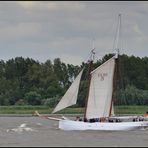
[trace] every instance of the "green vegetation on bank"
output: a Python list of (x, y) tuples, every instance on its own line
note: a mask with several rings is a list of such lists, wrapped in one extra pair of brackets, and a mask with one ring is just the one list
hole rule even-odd
[(148, 106), (115, 106), (115, 113), (118, 114), (145, 114), (148, 110)]
[[(48, 107), (49, 106), (0, 106), (0, 114), (33, 114), (36, 110), (41, 114), (49, 114), (51, 113), (53, 109)], [(115, 110), (114, 108), (116, 114), (145, 114), (146, 111), (148, 111), (148, 106), (115, 106)], [(84, 109), (82, 108), (67, 108), (63, 110), (57, 113), (61, 114), (82, 114)]]
[(0, 114), (31, 114), (36, 110), (38, 110), (43, 113), (48, 113), (50, 111), (49, 107), (43, 106), (0, 106)]
[[(77, 107), (84, 107), (84, 101), (86, 97), (87, 84), (88, 68), (88, 63), (83, 63), (79, 66), (75, 66), (71, 64), (66, 64), (61, 61), (60, 58), (56, 58), (52, 63), (50, 59), (44, 63), (40, 63), (30, 58), (17, 57), (6, 61), (0, 60), (0, 105), (3, 106), (20, 106), (18, 105), (24, 106), (29, 105), (36, 106), (41, 105), (45, 106), (54, 107), (60, 99), (64, 94), (82, 68), (85, 67), (84, 72), (81, 80), (78, 98)], [(119, 77), (117, 83), (116, 96), (114, 100), (114, 105), (148, 105), (148, 57), (141, 58), (133, 56), (121, 55), (119, 59), (120, 69), (118, 73)], [(104, 57), (93, 64), (93, 69), (103, 63), (110, 58), (113, 54), (109, 54), (104, 56)]]

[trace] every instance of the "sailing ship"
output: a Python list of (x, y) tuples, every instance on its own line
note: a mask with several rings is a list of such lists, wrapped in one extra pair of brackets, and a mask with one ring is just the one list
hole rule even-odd
[[(112, 131), (121, 130), (129, 130), (140, 129), (148, 126), (148, 121), (143, 120), (141, 121), (124, 121), (118, 120), (122, 118), (114, 116), (113, 117), (114, 113), (113, 98), (115, 90), (115, 78), (117, 65), (119, 54), (119, 50), (116, 50), (116, 52), (111, 58), (101, 65), (96, 68), (97, 69), (92, 70), (92, 66), (94, 58), (95, 53), (93, 48), (91, 51), (89, 62), (89, 71), (88, 88), (85, 107), (84, 116), (83, 120), (79, 121), (80, 120), (73, 120), (65, 117), (61, 119), (57, 118), (49, 117), (47, 118), (53, 120), (58, 120), (59, 124), (59, 129), (66, 130), (114, 130)], [(73, 82), (62, 98), (56, 106), (52, 112), (53, 114), (59, 111), (68, 107), (76, 104), (77, 102), (80, 83), (82, 75), (84, 72), (84, 68), (83, 68)], [(131, 117), (126, 117), (129, 118)]]
[[(116, 120), (116, 122), (111, 122), (114, 121), (110, 119), (120, 119), (117, 117), (112, 116), (113, 110), (113, 104), (114, 82), (114, 77), (116, 69), (116, 63), (118, 59), (118, 53), (116, 53), (116, 54), (104, 63), (92, 71), (90, 73), (89, 84), (89, 88), (88, 92), (87, 101), (84, 114), (84, 120), (80, 121), (76, 121), (71, 119), (66, 118), (62, 119), (59, 119), (59, 129), (68, 130), (131, 130), (136, 129), (143, 128), (148, 126), (148, 121), (135, 121), (137, 122), (129, 121), (119, 122), (119, 120)], [(83, 68), (74, 81), (60, 101), (54, 109), (52, 113), (55, 113), (63, 109), (73, 105), (77, 103), (78, 93), (81, 77), (84, 70)], [(93, 60), (89, 60), (90, 64), (90, 71)], [(94, 54), (94, 50), (90, 53)]]

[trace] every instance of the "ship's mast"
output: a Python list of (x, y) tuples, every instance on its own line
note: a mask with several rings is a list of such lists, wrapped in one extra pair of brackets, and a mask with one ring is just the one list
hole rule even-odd
[[(118, 56), (119, 58), (119, 53), (120, 49), (118, 49), (122, 47), (120, 47), (119, 47), (119, 39), (121, 36), (121, 14), (119, 14), (118, 17), (118, 22), (116, 35), (114, 45), (115, 43), (115, 45), (114, 49), (116, 53), (115, 54), (115, 66), (114, 70), (113, 85), (112, 83), (113, 87), (113, 90), (111, 102), (110, 106), (109, 115), (110, 117), (111, 115), (113, 103), (113, 98), (115, 95), (115, 88), (117, 77), (117, 73), (119, 69), (119, 61)], [(121, 43), (120, 45), (121, 46)]]
[(122, 49), (121, 45), (122, 47), (121, 43), (122, 45), (121, 40), (121, 34), (122, 36), (121, 31), (121, 14), (119, 14), (118, 17), (118, 21), (116, 33), (113, 47), (113, 50), (117, 51), (115, 52), (119, 54), (121, 47)]
[(90, 74), (92, 70), (93, 63), (95, 56), (95, 50), (94, 52), (95, 48), (94, 41), (93, 42), (93, 49), (91, 50), (91, 54), (89, 60), (88, 59), (89, 64), (88, 77), (88, 84), (87, 95), (85, 101), (85, 106), (84, 115), (84, 119), (87, 119), (86, 116), (87, 107), (89, 94), (90, 86), (91, 78), (91, 74)]
[(115, 64), (114, 71), (113, 82), (112, 87), (113, 85), (113, 91), (111, 101), (109, 113), (109, 118), (111, 115), (112, 111), (113, 107), (112, 109), (113, 105), (113, 98), (115, 94), (115, 88), (117, 76), (118, 62), (118, 55), (116, 52), (115, 59)]

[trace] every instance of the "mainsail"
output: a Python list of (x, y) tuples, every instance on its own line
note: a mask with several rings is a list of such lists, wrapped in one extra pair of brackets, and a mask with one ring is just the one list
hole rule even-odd
[(87, 105), (86, 112), (86, 118), (88, 119), (92, 118), (105, 117), (109, 117), (110, 111), (110, 107), (112, 104), (113, 83), (114, 72), (115, 66), (115, 56), (114, 56), (103, 64), (91, 72), (91, 79), (89, 93)]
[(77, 98), (79, 87), (80, 82), (83, 71), (83, 68), (80, 73), (78, 75), (74, 81), (65, 94), (62, 98), (61, 100), (57, 105), (52, 113), (54, 113), (65, 108), (73, 105), (76, 104)]

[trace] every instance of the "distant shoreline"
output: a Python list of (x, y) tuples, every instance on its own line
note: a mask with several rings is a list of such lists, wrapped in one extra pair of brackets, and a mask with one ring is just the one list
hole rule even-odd
[[(31, 114), (0, 114), (0, 117), (37, 117), (39, 116), (35, 116)], [(61, 115), (68, 116), (77, 116), (77, 115), (81, 116), (84, 114), (42, 114), (40, 115), (47, 116), (63, 116)]]
[[(77, 108), (75, 107), (67, 108), (58, 112), (55, 114), (51, 114), (53, 109), (47, 106), (0, 106), (0, 116), (23, 116), (21, 117), (28, 116), (33, 116), (34, 112), (37, 111), (41, 114), (44, 115), (56, 116), (67, 115), (73, 116), (74, 115), (82, 115), (84, 111), (84, 108)], [(132, 105), (134, 106), (114, 106), (114, 111), (116, 115), (144, 115), (148, 110), (148, 106), (136, 106)]]
[[(39, 116), (35, 116), (31, 114), (0, 114), (0, 117), (37, 117)], [(78, 116), (82, 117), (84, 115), (82, 114), (40, 114), (44, 116), (56, 117), (60, 117), (64, 115), (65, 116), (70, 117), (74, 117)], [(144, 114), (142, 114), (123, 114), (119, 115), (115, 115), (118, 116), (133, 116), (135, 115), (140, 116)]]

